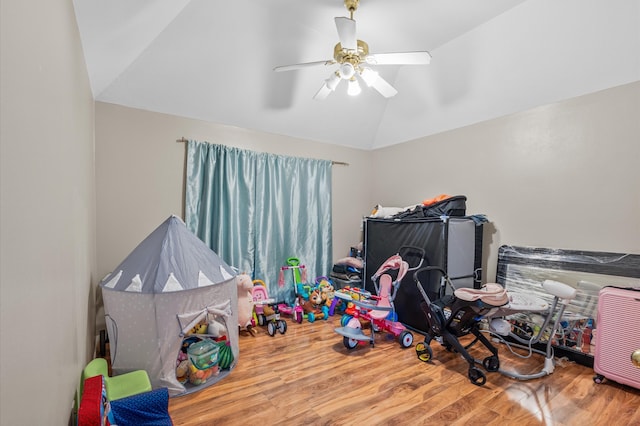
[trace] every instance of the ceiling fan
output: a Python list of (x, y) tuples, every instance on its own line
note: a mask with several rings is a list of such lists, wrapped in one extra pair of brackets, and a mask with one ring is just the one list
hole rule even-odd
[(274, 71), (278, 72), (295, 70), (320, 65), (328, 66), (337, 64), (338, 68), (328, 77), (314, 96), (315, 100), (324, 100), (333, 92), (342, 80), (346, 80), (348, 84), (348, 95), (358, 95), (361, 90), (359, 81), (364, 82), (366, 86), (373, 88), (386, 98), (394, 97), (398, 91), (386, 81), (374, 70), (368, 65), (425, 65), (430, 63), (431, 55), (426, 51), (422, 51), (369, 54), (369, 48), (366, 42), (356, 39), (356, 22), (353, 18), (353, 14), (358, 9), (359, 0), (344, 0), (344, 5), (350, 13), (350, 18), (344, 17), (336, 17), (335, 22), (340, 42), (335, 45), (333, 59), (274, 67)]

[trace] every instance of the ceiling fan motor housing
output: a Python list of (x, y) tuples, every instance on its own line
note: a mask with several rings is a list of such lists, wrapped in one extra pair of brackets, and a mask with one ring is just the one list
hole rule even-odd
[(287, 71), (319, 65), (339, 65), (338, 69), (332, 72), (314, 96), (314, 99), (322, 100), (335, 90), (341, 80), (349, 81), (348, 95), (357, 95), (360, 91), (359, 80), (364, 81), (368, 87), (372, 87), (384, 97), (389, 98), (397, 94), (397, 90), (375, 71), (371, 69), (368, 65), (421, 65), (430, 63), (430, 53), (424, 51), (393, 53), (370, 53), (368, 44), (356, 38), (356, 23), (353, 16), (359, 5), (359, 0), (344, 0), (344, 5), (350, 14), (350, 18), (341, 16), (334, 18), (339, 39), (339, 43), (335, 44), (333, 59), (276, 67), (274, 71)]
[(342, 64), (346, 62), (351, 63), (356, 69), (359, 63), (364, 62), (365, 58), (369, 53), (369, 48), (366, 42), (361, 40), (357, 40), (357, 51), (352, 50), (344, 49), (341, 44), (342, 43), (337, 43), (334, 48), (334, 58), (337, 63)]

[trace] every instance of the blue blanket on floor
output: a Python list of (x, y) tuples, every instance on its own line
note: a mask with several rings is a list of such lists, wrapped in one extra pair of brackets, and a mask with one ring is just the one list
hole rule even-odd
[(174, 426), (168, 412), (168, 388), (161, 388), (151, 391), (116, 400), (110, 402), (109, 422), (113, 425), (124, 426), (132, 425), (139, 426)]

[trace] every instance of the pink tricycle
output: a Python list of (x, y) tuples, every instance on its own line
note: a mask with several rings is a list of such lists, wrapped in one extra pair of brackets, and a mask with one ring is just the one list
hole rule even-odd
[[(412, 268), (397, 254), (389, 257), (373, 276), (372, 281), (378, 294), (374, 295), (363, 289), (354, 288), (336, 291), (335, 296), (346, 302), (348, 306), (341, 320), (341, 327), (336, 328), (335, 332), (343, 336), (343, 345), (350, 350), (356, 348), (359, 343), (369, 342), (373, 347), (375, 332), (384, 331), (397, 338), (402, 348), (410, 348), (413, 343), (413, 334), (401, 323), (397, 321), (393, 305), (393, 301), (401, 281), (407, 272), (421, 266), (424, 252), (420, 248), (421, 254), (419, 266)], [(371, 333), (368, 335), (363, 332), (362, 327), (363, 322), (371, 323)], [(397, 270), (397, 275), (395, 281), (388, 272), (392, 270)]]

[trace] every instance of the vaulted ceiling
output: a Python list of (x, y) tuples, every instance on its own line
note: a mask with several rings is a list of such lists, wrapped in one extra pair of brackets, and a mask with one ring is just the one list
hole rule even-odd
[(343, 83), (324, 101), (313, 100), (313, 96), (336, 67), (322, 65), (286, 72), (273, 72), (275, 66), (332, 59), (334, 45), (339, 41), (333, 17), (350, 16), (341, 0), (73, 0), (93, 93), (96, 100), (255, 130), (364, 149), (375, 149), (640, 79), (640, 0), (609, 0), (605, 2), (569, 0), (361, 0), (355, 15), (357, 38), (367, 42), (372, 53), (428, 50), (433, 57), (430, 65), (381, 65), (375, 68), (399, 93), (388, 100), (369, 88), (356, 97), (348, 96)]

